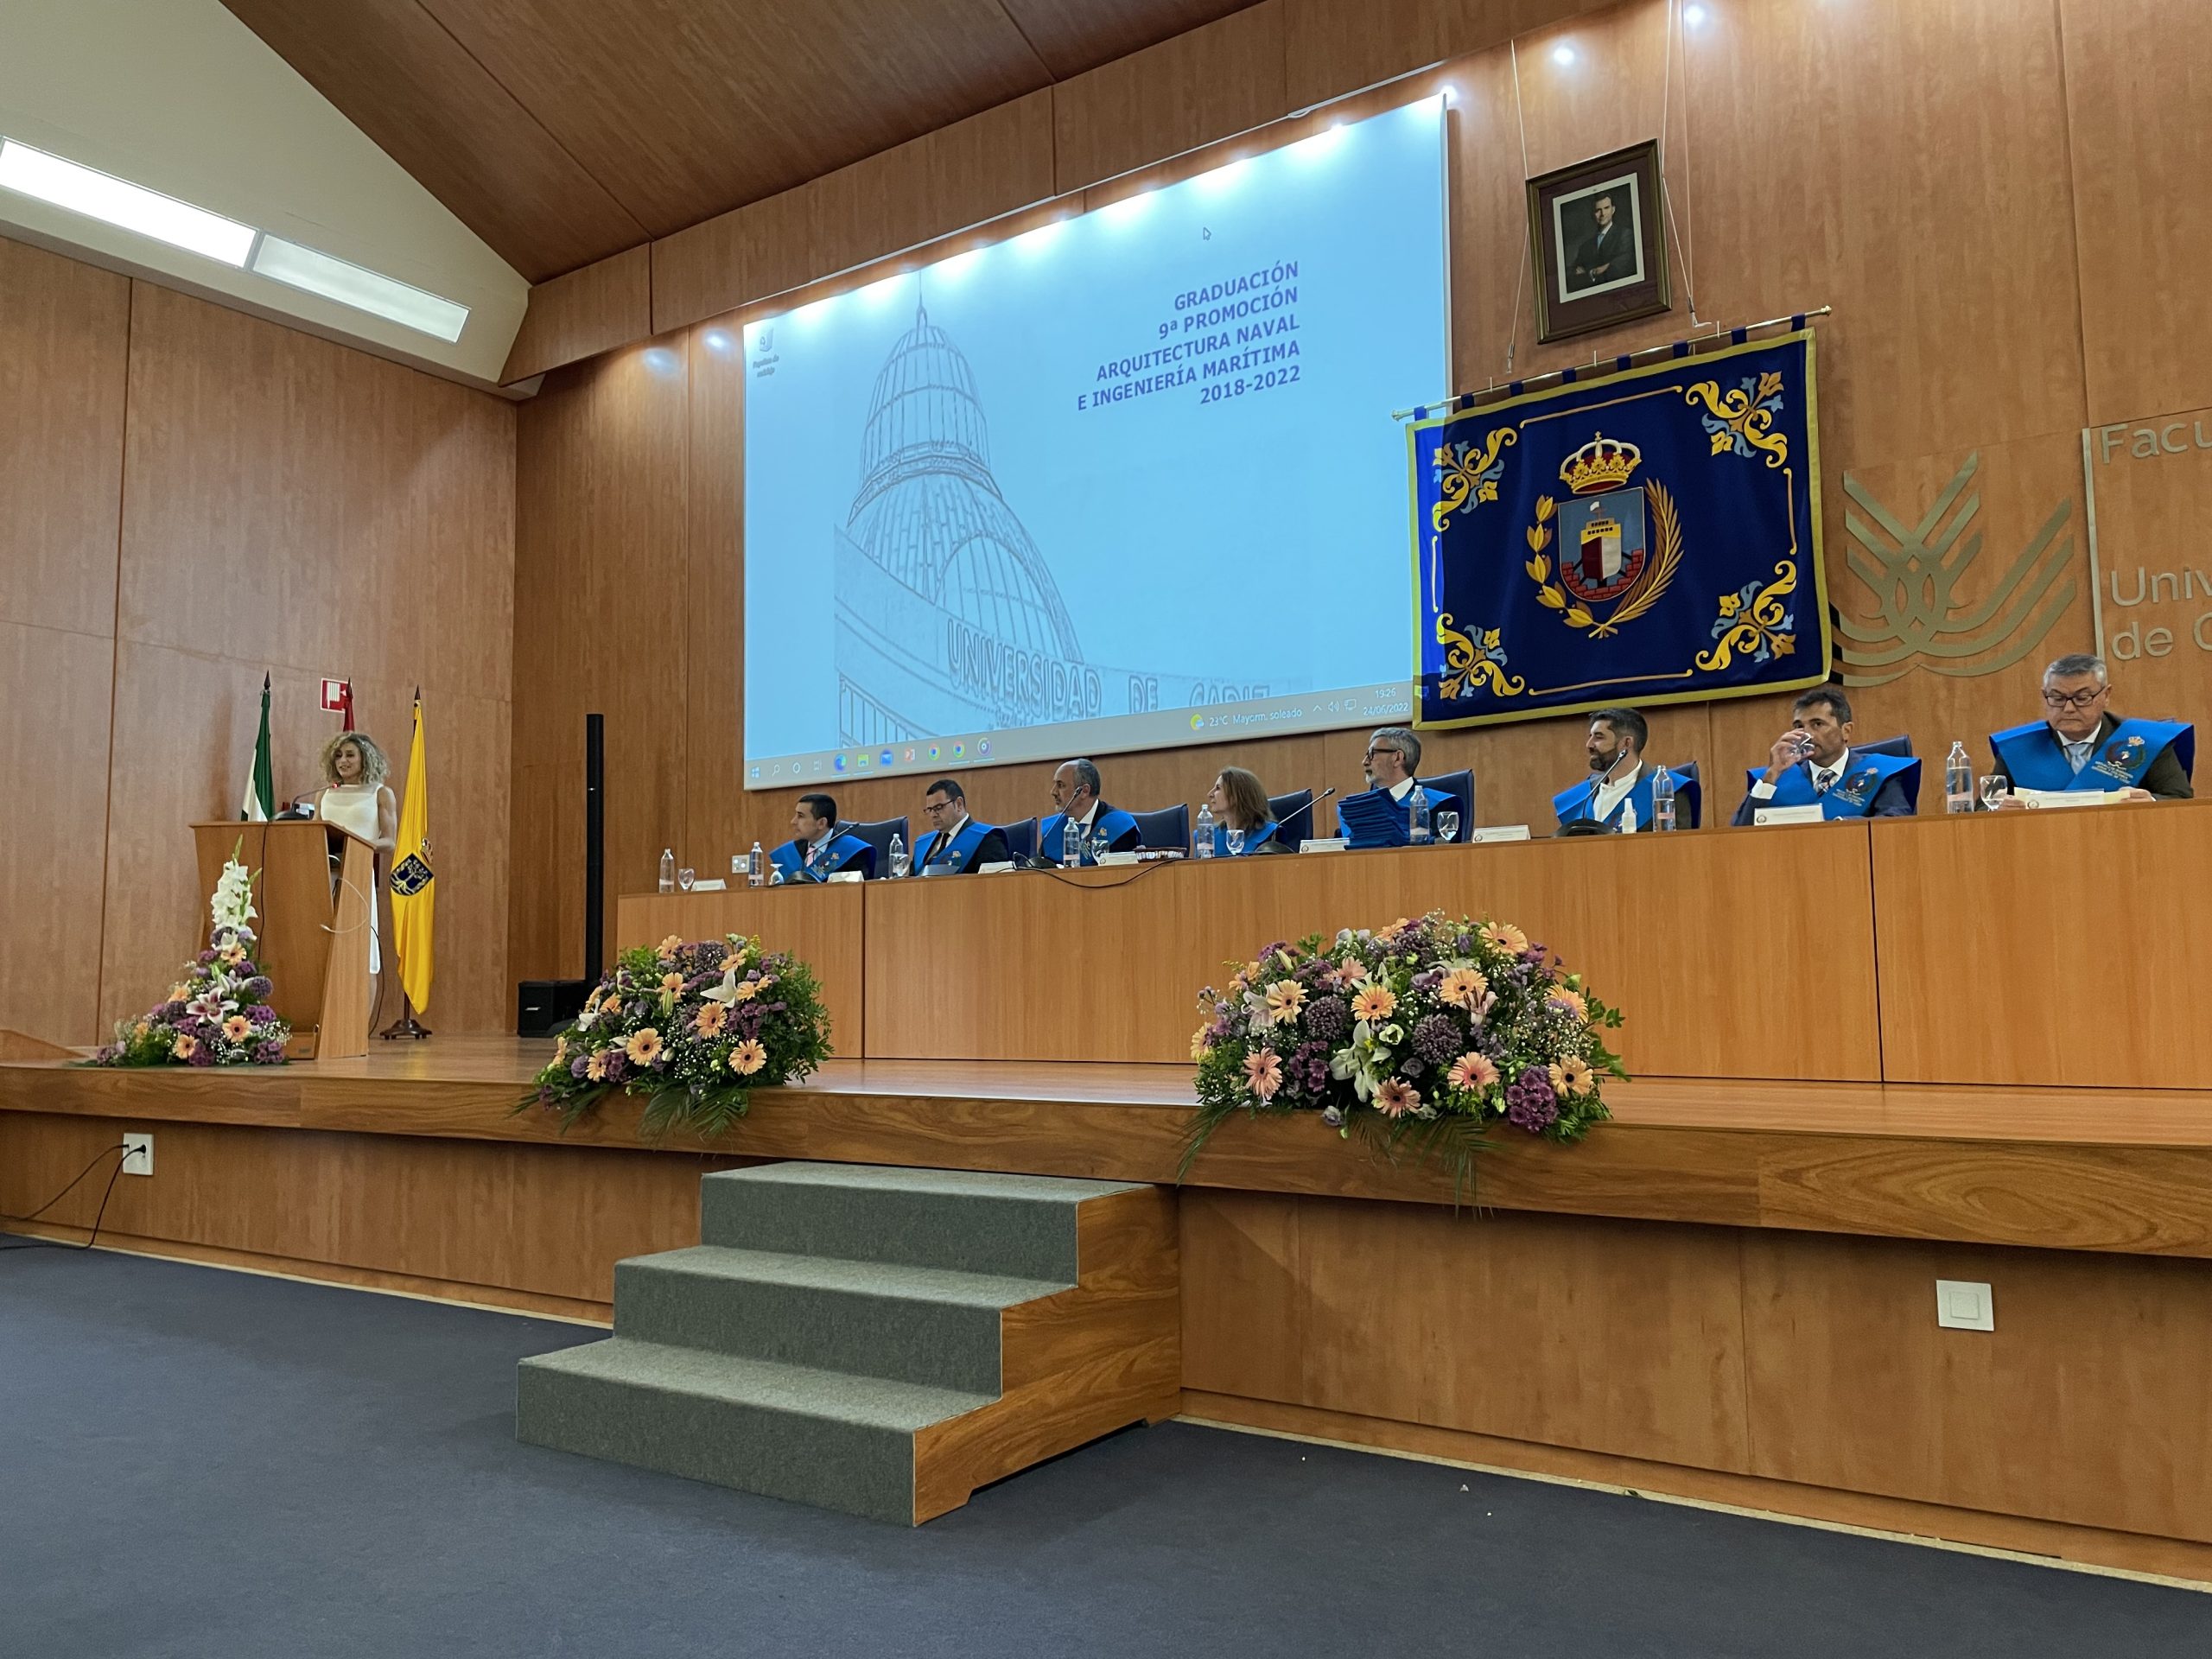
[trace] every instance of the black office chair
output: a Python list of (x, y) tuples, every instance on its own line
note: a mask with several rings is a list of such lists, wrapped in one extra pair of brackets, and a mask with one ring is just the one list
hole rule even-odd
[(891, 876), (890, 844), (894, 836), (903, 838), (911, 859), (915, 849), (907, 817), (900, 817), (880, 821), (848, 823), (841, 826), (843, 832), (851, 834), (868, 842), (875, 852), (873, 874), (875, 879)]
[(1677, 783), (1676, 804), (1678, 821), (1682, 821), (1685, 828), (1697, 830), (1701, 824), (1701, 782), (1697, 762), (1691, 761), (1669, 769), (1681, 775)]
[(1006, 840), (1010, 856), (1018, 861), (1032, 859), (1035, 856), (1039, 827), (1039, 819), (1033, 816), (1030, 819), (1000, 826)]
[(1913, 758), (1914, 751), (1911, 740), (1909, 735), (1899, 735), (1872, 742), (1852, 745), (1853, 752), (1884, 754), (1903, 758)]
[[(1419, 780), (1421, 787), (1433, 796), (1451, 797), (1452, 808), (1459, 813), (1459, 823), (1455, 840), (1465, 842), (1474, 826), (1474, 780), (1471, 768)], [(1438, 804), (1432, 800), (1432, 825)]]
[(1313, 791), (1309, 787), (1269, 798), (1270, 814), (1277, 823), (1276, 841), (1294, 852), (1304, 840), (1313, 838)]
[(1188, 852), (1191, 848), (1190, 815), (1187, 804), (1179, 804), (1169, 808), (1148, 812), (1137, 812), (1131, 814), (1139, 828), (1141, 848), (1154, 849), (1175, 849)]

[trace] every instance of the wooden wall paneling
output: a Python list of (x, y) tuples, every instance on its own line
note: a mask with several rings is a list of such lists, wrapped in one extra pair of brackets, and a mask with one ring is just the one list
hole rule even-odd
[(1514, 36), (1611, 3), (1610, 0), (1286, 0), (1285, 21), (1289, 102), (1301, 107), (1433, 64), (1446, 63), (1503, 43)]
[(680, 25), (659, 3), (600, 0), (423, 0), (423, 3), (654, 235), (664, 235), (741, 203), (760, 199), (1046, 84), (1048, 74), (1003, 10), (971, 0), (906, 0), (890, 7), (864, 0), (820, 0), (804, 7), (727, 8), (683, 13)]
[[(1707, 25), (1686, 35), (1692, 185), (1702, 315), (1733, 323), (1830, 303), (1821, 377), (1823, 460), (1833, 469), (2076, 429), (2083, 422), (2082, 377), (2063, 80), (2055, 9), (1999, 0), (1873, 0), (1853, 8), (1754, 3), (1708, 8)], [(2007, 254), (1991, 259), (1974, 226), (2002, 237)]]
[(0, 473), (0, 620), (111, 639), (114, 628), (116, 552), (119, 526), (130, 284), (125, 278), (12, 241), (0, 239), (0, 452), (9, 458)]
[(521, 412), (518, 428), (513, 750), (531, 777), (512, 804), (514, 847), (537, 861), (512, 868), (511, 972), (515, 978), (556, 977), (581, 970), (583, 724), (587, 711), (607, 715), (607, 927), (611, 937), (617, 894), (652, 885), (661, 850), (680, 839), (684, 820), (687, 671), (683, 610), (688, 601), (688, 363), (680, 334), (558, 372)]
[(54, 1042), (87, 1045), (106, 1034), (99, 1007), (102, 880), (106, 837), (110, 697), (115, 650), (112, 639), (0, 620), (0, 775), (10, 779), (0, 820), (0, 915), (5, 918), (4, 939), (0, 939), (0, 1026)]
[(528, 307), (500, 377), (510, 385), (554, 368), (639, 341), (652, 334), (650, 246), (643, 244), (532, 287)]
[[(2200, 988), (2212, 975), (2212, 899), (2192, 876), (2212, 857), (2212, 804), (2189, 802), (1979, 816), (1961, 821), (1878, 823), (1872, 833), (1885, 1075), (1891, 1081), (2181, 1089), (2212, 1086), (2212, 1024), (2203, 1018)], [(2052, 1018), (2085, 969), (2084, 939), (2095, 929), (2121, 929), (2126, 948), (2095, 954), (2091, 1000), (2078, 1019)]]
[(1186, 1191), (1182, 1198), (1185, 1387), (1740, 1472), (1751, 1467), (1738, 1236), (1735, 1231), (1578, 1218), (1473, 1214), (1431, 1206), (1376, 1207), (1335, 1200)]
[(310, 0), (224, 0), (228, 8), (436, 198), (528, 279), (542, 282), (642, 241), (650, 233), (418, 0), (365, 0), (337, 10)]
[[(2200, 745), (2212, 728), (2212, 569), (2197, 524), (2212, 486), (2212, 408), (2156, 419), (2102, 423), (2092, 429), (2088, 469), (2094, 499), (2103, 626), (2102, 648), (2110, 662), (2116, 709), (2131, 714), (2188, 720), (2200, 723)], [(2032, 719), (2041, 713), (2028, 680), (2018, 676), (2015, 719)], [(2090, 648), (2091, 628), (2083, 617), (2064, 649)], [(2212, 787), (2212, 766), (2200, 765), (2198, 774)]]
[(2088, 420), (2094, 424), (2212, 404), (2212, 372), (2201, 353), (2175, 347), (2201, 334), (2201, 308), (2184, 275), (2212, 264), (2212, 229), (2199, 213), (2178, 211), (2212, 167), (2212, 136), (2196, 115), (2212, 97), (2212, 11), (2166, 0), (2057, 0), (2064, 63), (2070, 194), (2077, 254)]
[[(2212, 1329), (2212, 1273), (2203, 1263), (1794, 1235), (1748, 1234), (1742, 1242), (1755, 1472), (1781, 1478), (2200, 1541), (2212, 1539), (2212, 1409), (2202, 1385)], [(1995, 1331), (1983, 1333), (1937, 1327), (1933, 1283), (1938, 1277), (1992, 1285)]]
[(754, 840), (772, 848), (789, 834), (747, 813), (743, 784), (743, 420), (746, 371), (742, 331), (734, 316), (689, 330), (687, 590), (683, 613), (688, 680), (685, 808), (680, 856), (705, 876), (728, 876), (730, 855), (748, 849)]
[(807, 280), (812, 269), (809, 219), (810, 198), (802, 187), (736, 209), (655, 241), (652, 245), (654, 327), (658, 333), (684, 327)]
[(1289, 113), (1285, 79), (1283, 0), (1260, 0), (1260, 3), (1067, 81), (1053, 89), (1058, 189), (1072, 191), (1184, 150), (1248, 130)]

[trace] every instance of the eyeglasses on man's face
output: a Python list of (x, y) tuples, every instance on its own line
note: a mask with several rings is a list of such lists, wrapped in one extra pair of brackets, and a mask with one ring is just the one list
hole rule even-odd
[(2085, 710), (2089, 708), (2110, 689), (2106, 686), (2067, 693), (2046, 688), (2041, 695), (2046, 706), (2055, 710), (2069, 709)]
[(1370, 745), (1366, 751), (1363, 758), (1371, 760), (1377, 753), (1389, 753), (1402, 756), (1404, 752), (1396, 745)]

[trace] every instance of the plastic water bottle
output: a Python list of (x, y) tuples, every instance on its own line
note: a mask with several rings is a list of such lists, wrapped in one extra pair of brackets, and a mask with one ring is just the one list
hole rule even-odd
[(1192, 855), (1198, 859), (1211, 859), (1215, 855), (1215, 823), (1208, 804), (1201, 804), (1195, 821)]
[(1631, 834), (1637, 832), (1638, 825), (1633, 798), (1623, 802), (1618, 833)]
[(1418, 846), (1430, 844), (1432, 838), (1429, 805), (1426, 791), (1417, 785), (1409, 794), (1409, 839), (1412, 844)]
[(901, 835), (894, 832), (889, 848), (889, 861), (892, 875), (895, 878), (904, 878), (909, 874), (911, 867), (910, 855)]
[(660, 858), (658, 870), (658, 893), (669, 893), (676, 891), (676, 861), (672, 849), (664, 850)]
[(766, 885), (765, 859), (761, 845), (757, 840), (752, 849), (748, 861), (748, 886), (758, 887)]
[(1656, 771), (1652, 782), (1652, 798), (1653, 814), (1651, 828), (1655, 831), (1673, 831), (1676, 827), (1675, 804), (1676, 786), (1669, 771), (1662, 766)]
[(1945, 762), (1945, 794), (1947, 813), (1971, 812), (1974, 809), (1974, 780), (1971, 760), (1962, 741), (1954, 741)]

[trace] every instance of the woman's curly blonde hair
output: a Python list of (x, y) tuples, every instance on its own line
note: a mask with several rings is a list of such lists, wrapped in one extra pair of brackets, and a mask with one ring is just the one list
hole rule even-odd
[(327, 784), (336, 787), (340, 782), (335, 770), (335, 758), (340, 748), (348, 744), (355, 745), (362, 762), (362, 774), (359, 783), (378, 786), (386, 781), (390, 771), (389, 761), (382, 750), (366, 734), (358, 731), (346, 731), (334, 736), (321, 751), (321, 768)]

